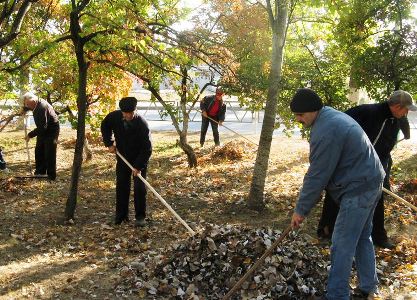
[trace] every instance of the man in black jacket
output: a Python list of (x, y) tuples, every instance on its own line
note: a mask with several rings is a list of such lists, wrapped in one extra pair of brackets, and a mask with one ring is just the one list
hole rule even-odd
[[(392, 161), (390, 153), (396, 144), (399, 131), (401, 129), (405, 138), (410, 138), (409, 125), (406, 117), (409, 110), (416, 111), (417, 107), (413, 104), (413, 100), (410, 94), (401, 90), (396, 90), (386, 102), (374, 104), (366, 104), (354, 107), (346, 111), (347, 114), (357, 121), (365, 132), (372, 143), (378, 155), (386, 173), (384, 184), (385, 188), (390, 189), (389, 178)], [(392, 249), (394, 246), (389, 240), (384, 225), (384, 199), (382, 194), (374, 213), (373, 222), (372, 238), (375, 245), (384, 248)], [(332, 233), (339, 209), (337, 205), (326, 192), (322, 213), (317, 232), (320, 237), (330, 237)]]
[(212, 128), (215, 145), (219, 147), (220, 143), (218, 128), (218, 125), (222, 125), (225, 119), (226, 106), (223, 102), (222, 96), (223, 98), (224, 93), (221, 87), (216, 87), (216, 94), (214, 95), (204, 97), (200, 103), (200, 108), (202, 112), (202, 121), (200, 139), (200, 144), (202, 148), (205, 141), (205, 137), (207, 132), (209, 123), (210, 123)]
[(47, 175), (50, 180), (56, 180), (56, 163), (57, 143), (60, 129), (58, 117), (53, 108), (48, 102), (39, 99), (32, 93), (25, 93), (22, 97), (24, 104), (24, 110), (33, 110), (33, 116), (36, 127), (33, 131), (29, 132), (26, 138), (27, 142), (30, 138), (37, 137), (35, 149), (35, 175)]
[[(152, 152), (151, 134), (146, 120), (136, 112), (137, 99), (133, 97), (125, 97), (120, 100), (119, 104), (120, 110), (113, 111), (106, 116), (101, 124), (101, 130), (103, 141), (105, 145), (111, 153), (116, 153), (116, 149), (125, 157), (134, 168), (133, 171), (117, 156), (116, 170), (116, 209), (115, 224), (120, 224), (125, 221), (128, 221), (128, 214), (129, 198), (131, 183), (131, 177), (133, 173), (134, 193), (135, 225), (141, 227), (145, 226), (146, 208), (146, 195), (147, 193), (145, 185), (137, 176), (139, 174), (146, 179), (147, 166)], [(114, 134), (114, 140), (111, 138)]]

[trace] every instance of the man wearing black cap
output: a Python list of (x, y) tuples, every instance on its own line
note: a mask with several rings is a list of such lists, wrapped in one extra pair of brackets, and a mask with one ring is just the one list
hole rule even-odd
[[(146, 208), (146, 191), (145, 184), (137, 177), (138, 173), (146, 179), (147, 165), (152, 152), (151, 135), (148, 125), (145, 119), (136, 112), (137, 99), (133, 97), (125, 97), (120, 100), (119, 104), (120, 110), (113, 111), (106, 116), (102, 122), (101, 129), (103, 141), (105, 145), (111, 153), (116, 153), (116, 149), (125, 157), (134, 168), (133, 171), (117, 156), (116, 172), (116, 209), (115, 224), (120, 224), (125, 221), (128, 221), (128, 214), (129, 198), (132, 173), (133, 175), (134, 189), (135, 225), (141, 227), (145, 226)], [(114, 140), (111, 138), (114, 134)]]
[[(406, 117), (409, 110), (413, 111), (417, 110), (417, 108), (413, 103), (412, 96), (407, 92), (401, 90), (397, 90), (391, 95), (387, 101), (381, 103), (360, 105), (347, 110), (346, 113), (359, 123), (372, 143), (384, 168), (386, 175), (384, 182), (384, 187), (390, 190), (389, 177), (392, 161), (390, 153), (396, 144), (399, 131), (402, 131), (405, 139), (410, 139), (410, 131), (408, 121)], [(372, 237), (374, 245), (384, 248), (392, 249), (394, 246), (389, 240), (384, 225), (384, 198), (382, 193), (376, 207), (373, 219)], [(330, 237), (335, 223), (338, 211), (338, 207), (329, 194), (326, 194), (322, 213), (317, 232), (320, 237)]]
[(200, 146), (203, 147), (205, 139), (209, 124), (210, 123), (212, 128), (215, 145), (218, 146), (220, 145), (220, 140), (219, 136), (218, 125), (222, 125), (225, 119), (226, 106), (222, 98), (224, 94), (222, 87), (216, 87), (216, 94), (214, 95), (204, 97), (200, 103), (200, 108), (202, 112), (202, 121), (200, 137)]
[(354, 257), (359, 279), (358, 291), (365, 295), (376, 292), (377, 279), (375, 263), (375, 254), (371, 238), (372, 218), (374, 210), (381, 193), (382, 183), (385, 173), (377, 155), (365, 133), (358, 124), (349, 116), (332, 108), (323, 106), (320, 97), (311, 89), (304, 88), (297, 91), (291, 102), (290, 107), (297, 121), (310, 128), (310, 165), (304, 180), (291, 222), (292, 228), (298, 228), (305, 218), (320, 199), (321, 192), (326, 189), (340, 206), (340, 210), (336, 222), (332, 238), (331, 255), (331, 263), (325, 299), (349, 299), (350, 293), (349, 283), (352, 264)]

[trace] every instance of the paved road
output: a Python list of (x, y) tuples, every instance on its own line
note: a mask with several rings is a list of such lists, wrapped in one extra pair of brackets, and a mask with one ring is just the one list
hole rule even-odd
[[(262, 127), (262, 123), (255, 121), (251, 122), (251, 117), (249, 116), (243, 120), (246, 122), (237, 122), (234, 116), (227, 114), (226, 119), (225, 126), (243, 135), (259, 135), (261, 131)], [(175, 129), (171, 122), (167, 120), (165, 121), (156, 120), (158, 116), (157, 114), (152, 115), (150, 114), (146, 114), (145, 117), (148, 121), (150, 127), (152, 131), (171, 131)], [(411, 140), (417, 141), (417, 112), (410, 112), (409, 117), (411, 132)], [(189, 132), (196, 132), (200, 131), (201, 123), (201, 117), (196, 116), (194, 121), (189, 123)], [(282, 135), (282, 129), (277, 129), (273, 132), (275, 136)], [(223, 126), (219, 128), (220, 133), (225, 132), (231, 132)], [(295, 135), (299, 135), (300, 131), (295, 128), (294, 133)], [(208, 134), (212, 135), (210, 134), (211, 129), (210, 128)], [(235, 120), (233, 121), (226, 121), (228, 120)]]

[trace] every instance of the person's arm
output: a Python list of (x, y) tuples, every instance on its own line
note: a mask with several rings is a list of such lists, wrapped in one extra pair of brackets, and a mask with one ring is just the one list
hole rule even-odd
[(112, 123), (112, 119), (111, 114), (108, 114), (103, 120), (101, 124), (101, 130), (102, 138), (104, 145), (108, 148), (110, 152), (115, 153), (116, 149), (115, 145), (114, 147), (114, 142), (112, 138), (113, 134)]
[(140, 170), (144, 169), (147, 165), (152, 153), (152, 149), (151, 134), (148, 124), (145, 119), (141, 118), (139, 121), (140, 127), (140, 139), (142, 139), (141, 143), (142, 147), (141, 151), (136, 158), (134, 164), (133, 163), (134, 168), (140, 171)]
[(319, 140), (311, 143), (310, 158), (310, 166), (304, 178), (303, 185), (301, 189), (298, 201), (297, 201), (293, 217), (293, 227), (296, 222), (296, 228), (302, 222), (319, 200), (321, 193), (327, 185), (338, 164), (342, 150), (342, 143), (340, 141), (335, 141), (335, 139), (328, 135), (323, 135)]
[(47, 130), (48, 122), (48, 110), (43, 106), (39, 103), (37, 107), (33, 112), (33, 116), (36, 122), (36, 128), (30, 132), (28, 133), (28, 137), (31, 138), (41, 135)]
[(223, 123), (225, 119), (226, 109), (226, 104), (224, 103), (223, 102), (220, 108), (218, 116), (219, 120), (219, 124)]
[(406, 116), (399, 119), (398, 120), (399, 126), (401, 131), (402, 131), (404, 138), (405, 139), (410, 139), (411, 136), (410, 131), (410, 127), (409, 122), (407, 117)]
[(200, 102), (200, 109), (202, 113), (203, 117), (207, 118), (208, 114), (207, 116), (207, 98), (205, 97), (204, 96)]

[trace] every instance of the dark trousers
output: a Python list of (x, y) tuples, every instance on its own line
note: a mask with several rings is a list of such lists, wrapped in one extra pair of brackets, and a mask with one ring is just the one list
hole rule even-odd
[[(332, 235), (335, 223), (339, 210), (339, 206), (331, 197), (327, 192), (324, 200), (322, 212), (317, 231), (318, 236)], [(387, 240), (387, 233), (385, 229), (384, 222), (384, 193), (381, 193), (380, 199), (379, 199), (373, 216), (373, 220), (372, 237), (375, 242), (382, 242)], [(386, 189), (390, 189), (389, 179), (391, 166), (392, 166), (392, 161), (391, 156), (385, 159), (381, 159), (381, 162), (386, 173), (384, 180), (384, 186)]]
[[(128, 219), (129, 203), (129, 198), (131, 186), (132, 170), (123, 162), (118, 160), (116, 167), (116, 214), (115, 221), (120, 222)], [(134, 187), (134, 195), (133, 195), (135, 211), (135, 218), (137, 219), (146, 217), (146, 195), (147, 193), (145, 185), (136, 175), (133, 179)], [(141, 171), (141, 176), (146, 178), (146, 168)]]
[(210, 120), (209, 118), (202, 117), (202, 121), (200, 139), (200, 145), (203, 146), (205, 141), (206, 134), (208, 129), (209, 123), (211, 124), (211, 128), (212, 128), (215, 145), (220, 145), (219, 134), (218, 127), (218, 123), (212, 120), (211, 119), (213, 119), (217, 121), (218, 122), (218, 118), (216, 117), (210, 117)]
[(48, 175), (48, 178), (54, 180), (56, 179), (56, 166), (57, 146), (57, 142), (59, 133), (59, 129), (56, 134), (52, 136), (37, 136), (36, 144), (35, 149), (35, 175)]

